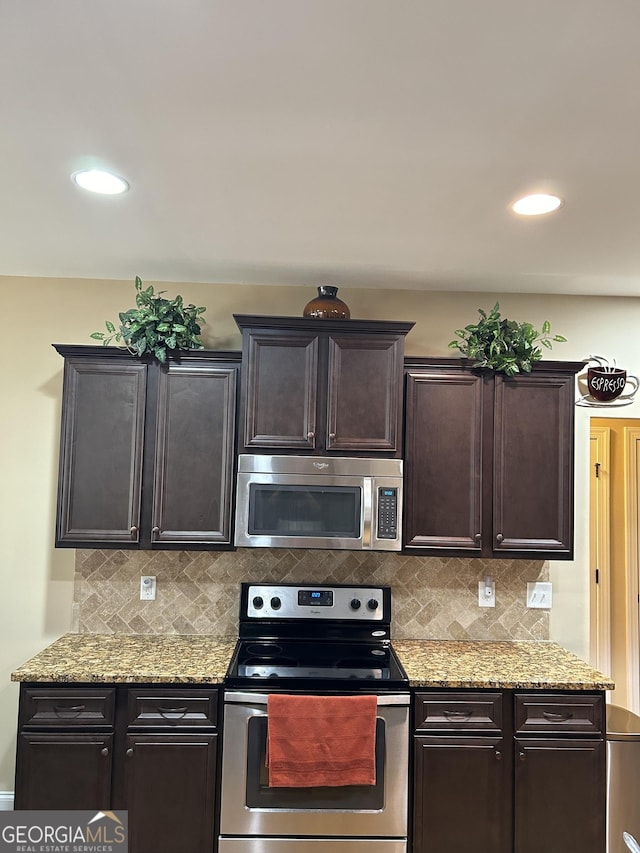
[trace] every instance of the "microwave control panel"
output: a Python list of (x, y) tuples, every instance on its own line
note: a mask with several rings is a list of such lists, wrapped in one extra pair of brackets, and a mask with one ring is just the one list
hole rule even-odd
[(397, 539), (398, 533), (397, 488), (378, 487), (378, 507), (377, 530), (377, 537), (381, 539)]

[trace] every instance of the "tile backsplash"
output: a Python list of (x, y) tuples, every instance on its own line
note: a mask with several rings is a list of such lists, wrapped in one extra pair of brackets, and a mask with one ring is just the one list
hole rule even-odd
[[(82, 633), (189, 634), (236, 635), (240, 581), (378, 584), (392, 586), (393, 617), (392, 636), (398, 638), (449, 639), (549, 640), (549, 610), (526, 609), (526, 585), (528, 581), (548, 580), (548, 564), (541, 561), (415, 557), (374, 552), (268, 549), (242, 549), (226, 552), (77, 550), (72, 630)], [(496, 608), (478, 608), (478, 581), (490, 574), (496, 583)], [(157, 579), (156, 601), (139, 601), (140, 576), (153, 574)]]

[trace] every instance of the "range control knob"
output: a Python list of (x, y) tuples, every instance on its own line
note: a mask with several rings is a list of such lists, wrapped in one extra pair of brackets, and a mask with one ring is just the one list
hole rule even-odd
[(256, 610), (260, 610), (264, 605), (264, 601), (262, 597), (260, 596), (255, 596), (252, 601), (253, 605), (253, 606)]
[(279, 610), (281, 606), (282, 603), (280, 598), (276, 596), (275, 596), (271, 598), (270, 603), (272, 609), (275, 610)]
[(377, 600), (372, 598), (367, 602), (367, 606), (369, 610), (374, 611), (378, 608), (379, 604)]
[(353, 598), (350, 603), (350, 605), (351, 609), (355, 611), (360, 609), (361, 605), (361, 601), (357, 598)]

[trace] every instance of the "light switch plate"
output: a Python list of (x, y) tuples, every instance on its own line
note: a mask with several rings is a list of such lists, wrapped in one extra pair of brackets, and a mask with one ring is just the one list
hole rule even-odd
[(156, 576), (142, 576), (140, 583), (140, 600), (156, 600)]
[(548, 582), (529, 582), (527, 585), (527, 608), (551, 609), (552, 605), (552, 583)]

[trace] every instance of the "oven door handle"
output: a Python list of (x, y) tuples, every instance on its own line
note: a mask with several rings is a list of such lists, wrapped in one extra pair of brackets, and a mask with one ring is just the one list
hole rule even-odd
[[(256, 693), (237, 691), (225, 691), (224, 698), (225, 703), (263, 705), (267, 706), (268, 700), (268, 694)], [(378, 706), (408, 706), (410, 703), (409, 693), (401, 694), (381, 694), (376, 696)]]

